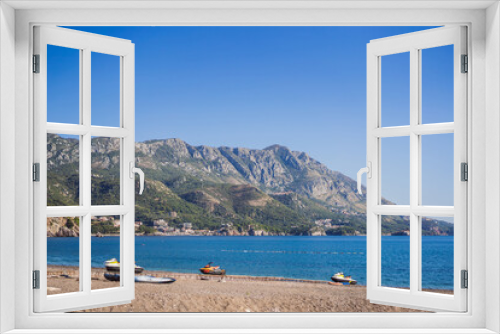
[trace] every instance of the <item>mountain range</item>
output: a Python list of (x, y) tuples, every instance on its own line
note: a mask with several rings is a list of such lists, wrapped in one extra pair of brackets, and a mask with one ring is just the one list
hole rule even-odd
[[(187, 228), (237, 235), (260, 231), (265, 234), (298, 235), (350, 235), (366, 233), (366, 211), (365, 196), (357, 194), (355, 181), (342, 173), (330, 169), (304, 152), (293, 151), (284, 146), (273, 145), (263, 149), (199, 146), (193, 146), (180, 139), (164, 139), (136, 143), (136, 166), (144, 171), (146, 178), (144, 194), (136, 197), (136, 220), (142, 223), (141, 232), (156, 233), (160, 226), (165, 231)], [(79, 149), (78, 140), (49, 134), (47, 138), (48, 164), (48, 205), (78, 205), (78, 187)], [(92, 138), (92, 205), (119, 204), (120, 139)], [(387, 216), (382, 219), (382, 231), (386, 234), (405, 234), (409, 227), (408, 217)], [(443, 221), (424, 219), (423, 224), (423, 235), (453, 235), (453, 225)], [(94, 232), (111, 232), (102, 224), (94, 223)], [(383, 204), (394, 204), (384, 199)]]

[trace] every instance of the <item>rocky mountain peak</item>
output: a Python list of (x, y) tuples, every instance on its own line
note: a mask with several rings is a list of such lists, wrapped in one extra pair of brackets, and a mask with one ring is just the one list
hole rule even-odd
[[(334, 219), (332, 226), (356, 226), (357, 231), (363, 231), (365, 227), (364, 213), (366, 208), (363, 196), (357, 194), (355, 181), (342, 173), (331, 170), (304, 152), (292, 151), (285, 146), (273, 145), (261, 150), (238, 147), (215, 147), (203, 145), (193, 146), (178, 138), (163, 139), (136, 143), (136, 165), (144, 170), (146, 176), (145, 195), (136, 197), (136, 211), (139, 219), (151, 222), (157, 219), (168, 219), (172, 224), (195, 223), (198, 227), (211, 228), (229, 222), (235, 223), (241, 228), (253, 224), (275, 228), (276, 233), (284, 231), (295, 234), (306, 233), (315, 219)], [(47, 138), (48, 188), (48, 205), (78, 205), (79, 183), (79, 141), (50, 134)], [(119, 161), (120, 140), (107, 138), (92, 138), (92, 197), (105, 205), (114, 204), (119, 197)], [(75, 227), (70, 228), (61, 222), (51, 221), (54, 235), (71, 235)], [(395, 225), (391, 230), (408, 228), (404, 219), (394, 218)], [(429, 228), (436, 228), (435, 222), (430, 222)], [(440, 230), (429, 233), (440, 233), (445, 230)]]
[(281, 145), (277, 144), (273, 144), (263, 149), (263, 150), (268, 151), (278, 152), (279, 151), (286, 151), (290, 152), (290, 149), (288, 147)]

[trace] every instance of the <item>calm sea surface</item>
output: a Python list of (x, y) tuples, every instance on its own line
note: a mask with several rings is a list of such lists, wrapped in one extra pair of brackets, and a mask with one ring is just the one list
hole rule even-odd
[[(161, 270), (185, 273), (198, 273), (198, 269), (210, 261), (226, 269), (228, 274), (240, 275), (271, 276), (318, 280), (329, 280), (332, 275), (340, 271), (350, 275), (362, 285), (366, 285), (366, 238), (346, 236), (312, 237), (297, 236), (281, 237), (195, 237), (183, 236), (171, 237), (152, 236), (146, 237), (136, 236), (136, 263), (148, 270)], [(422, 287), (432, 289), (453, 289), (453, 236), (424, 236), (422, 242)], [(404, 287), (409, 287), (409, 236), (388, 236), (382, 238), (382, 286)], [(59, 265), (78, 265), (79, 247), (79, 238), (48, 238), (48, 264)], [(92, 238), (92, 267), (103, 267), (103, 262), (113, 257), (119, 258), (119, 237)]]

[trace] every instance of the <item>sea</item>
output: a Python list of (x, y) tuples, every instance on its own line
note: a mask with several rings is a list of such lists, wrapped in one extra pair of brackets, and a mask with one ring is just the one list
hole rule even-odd
[[(323, 237), (295, 236), (245, 237), (189, 236), (135, 236), (136, 263), (148, 270), (156, 270), (183, 273), (199, 273), (198, 269), (211, 262), (222, 267), (231, 275), (271, 276), (295, 279), (320, 280), (329, 280), (333, 274), (340, 272), (351, 275), (360, 285), (366, 285), (366, 236), (327, 236)], [(422, 288), (453, 290), (453, 236), (422, 236)], [(383, 236), (381, 241), (382, 249), (382, 286), (409, 287), (410, 273), (409, 236)], [(47, 238), (47, 262), (51, 265), (79, 266), (79, 238), (56, 238)], [(103, 267), (103, 262), (111, 258), (120, 258), (119, 237), (110, 236), (101, 238), (92, 237), (91, 253), (93, 267)]]

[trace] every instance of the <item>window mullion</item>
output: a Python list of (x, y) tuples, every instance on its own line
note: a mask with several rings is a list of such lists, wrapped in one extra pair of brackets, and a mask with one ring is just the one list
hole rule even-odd
[(91, 206), (90, 208), (90, 212), (92, 216), (101, 216), (120, 215), (124, 215), (129, 213), (130, 212), (130, 208), (123, 205), (102, 205), (97, 206)]
[(80, 231), (80, 262), (81, 272), (80, 276), (81, 286), (81, 291), (87, 293), (91, 293), (91, 216), (88, 212), (83, 218), (83, 224), (81, 224), (82, 227)]
[[(410, 49), (410, 126), (411, 130), (410, 135), (410, 208), (412, 209), (419, 205), (420, 187), (420, 136), (414, 132), (419, 123), (420, 77), (419, 49)], [(418, 231), (419, 225), (419, 217), (410, 209), (410, 292), (415, 293), (418, 291), (420, 266), (420, 240)]]
[[(83, 259), (85, 250), (84, 243), (86, 220), (86, 215), (82, 215), (80, 218), (79, 241), (79, 292), (88, 291), (87, 283), (84, 278), (89, 274), (85, 269), (86, 267)], [(85, 58), (84, 51), (80, 49), (79, 54), (79, 123), (79, 127), (84, 124), (84, 96), (83, 92), (84, 88), (84, 62)], [(79, 183), (79, 203), (80, 207), (84, 207), (86, 201), (84, 199), (84, 191), (85, 187), (83, 174), (85, 162), (83, 158), (84, 149), (83, 136), (80, 134), (79, 141)]]
[(408, 205), (375, 205), (377, 206), (373, 206), (373, 213), (377, 214), (378, 215), (410, 215), (411, 211), (411, 207)]
[[(445, 134), (450, 133), (454, 133), (454, 127), (455, 127), (453, 122), (449, 122), (445, 123), (423, 124), (418, 125), (413, 128), (413, 132), (419, 135)], [(421, 118), (421, 114), (420, 117), (418, 118)]]
[[(80, 232), (80, 247), (82, 291), (88, 293), (91, 291), (91, 214), (89, 210), (83, 218), (82, 230)], [(81, 117), (82, 125), (90, 130), (91, 122), (91, 52), (88, 48), (83, 50), (83, 57), (81, 69), (81, 100), (82, 106)], [(91, 132), (87, 131), (82, 137), (81, 161), (81, 197), (83, 202), (83, 206), (87, 208), (91, 208)]]
[(46, 214), (47, 218), (54, 217), (65, 217), (78, 216), (82, 216), (86, 215), (89, 211), (90, 208), (82, 206), (49, 206), (46, 210)]
[(74, 135), (78, 136), (83, 135), (88, 132), (88, 127), (82, 125), (72, 124), (58, 123), (48, 122), (46, 126), (47, 133), (58, 134)]

